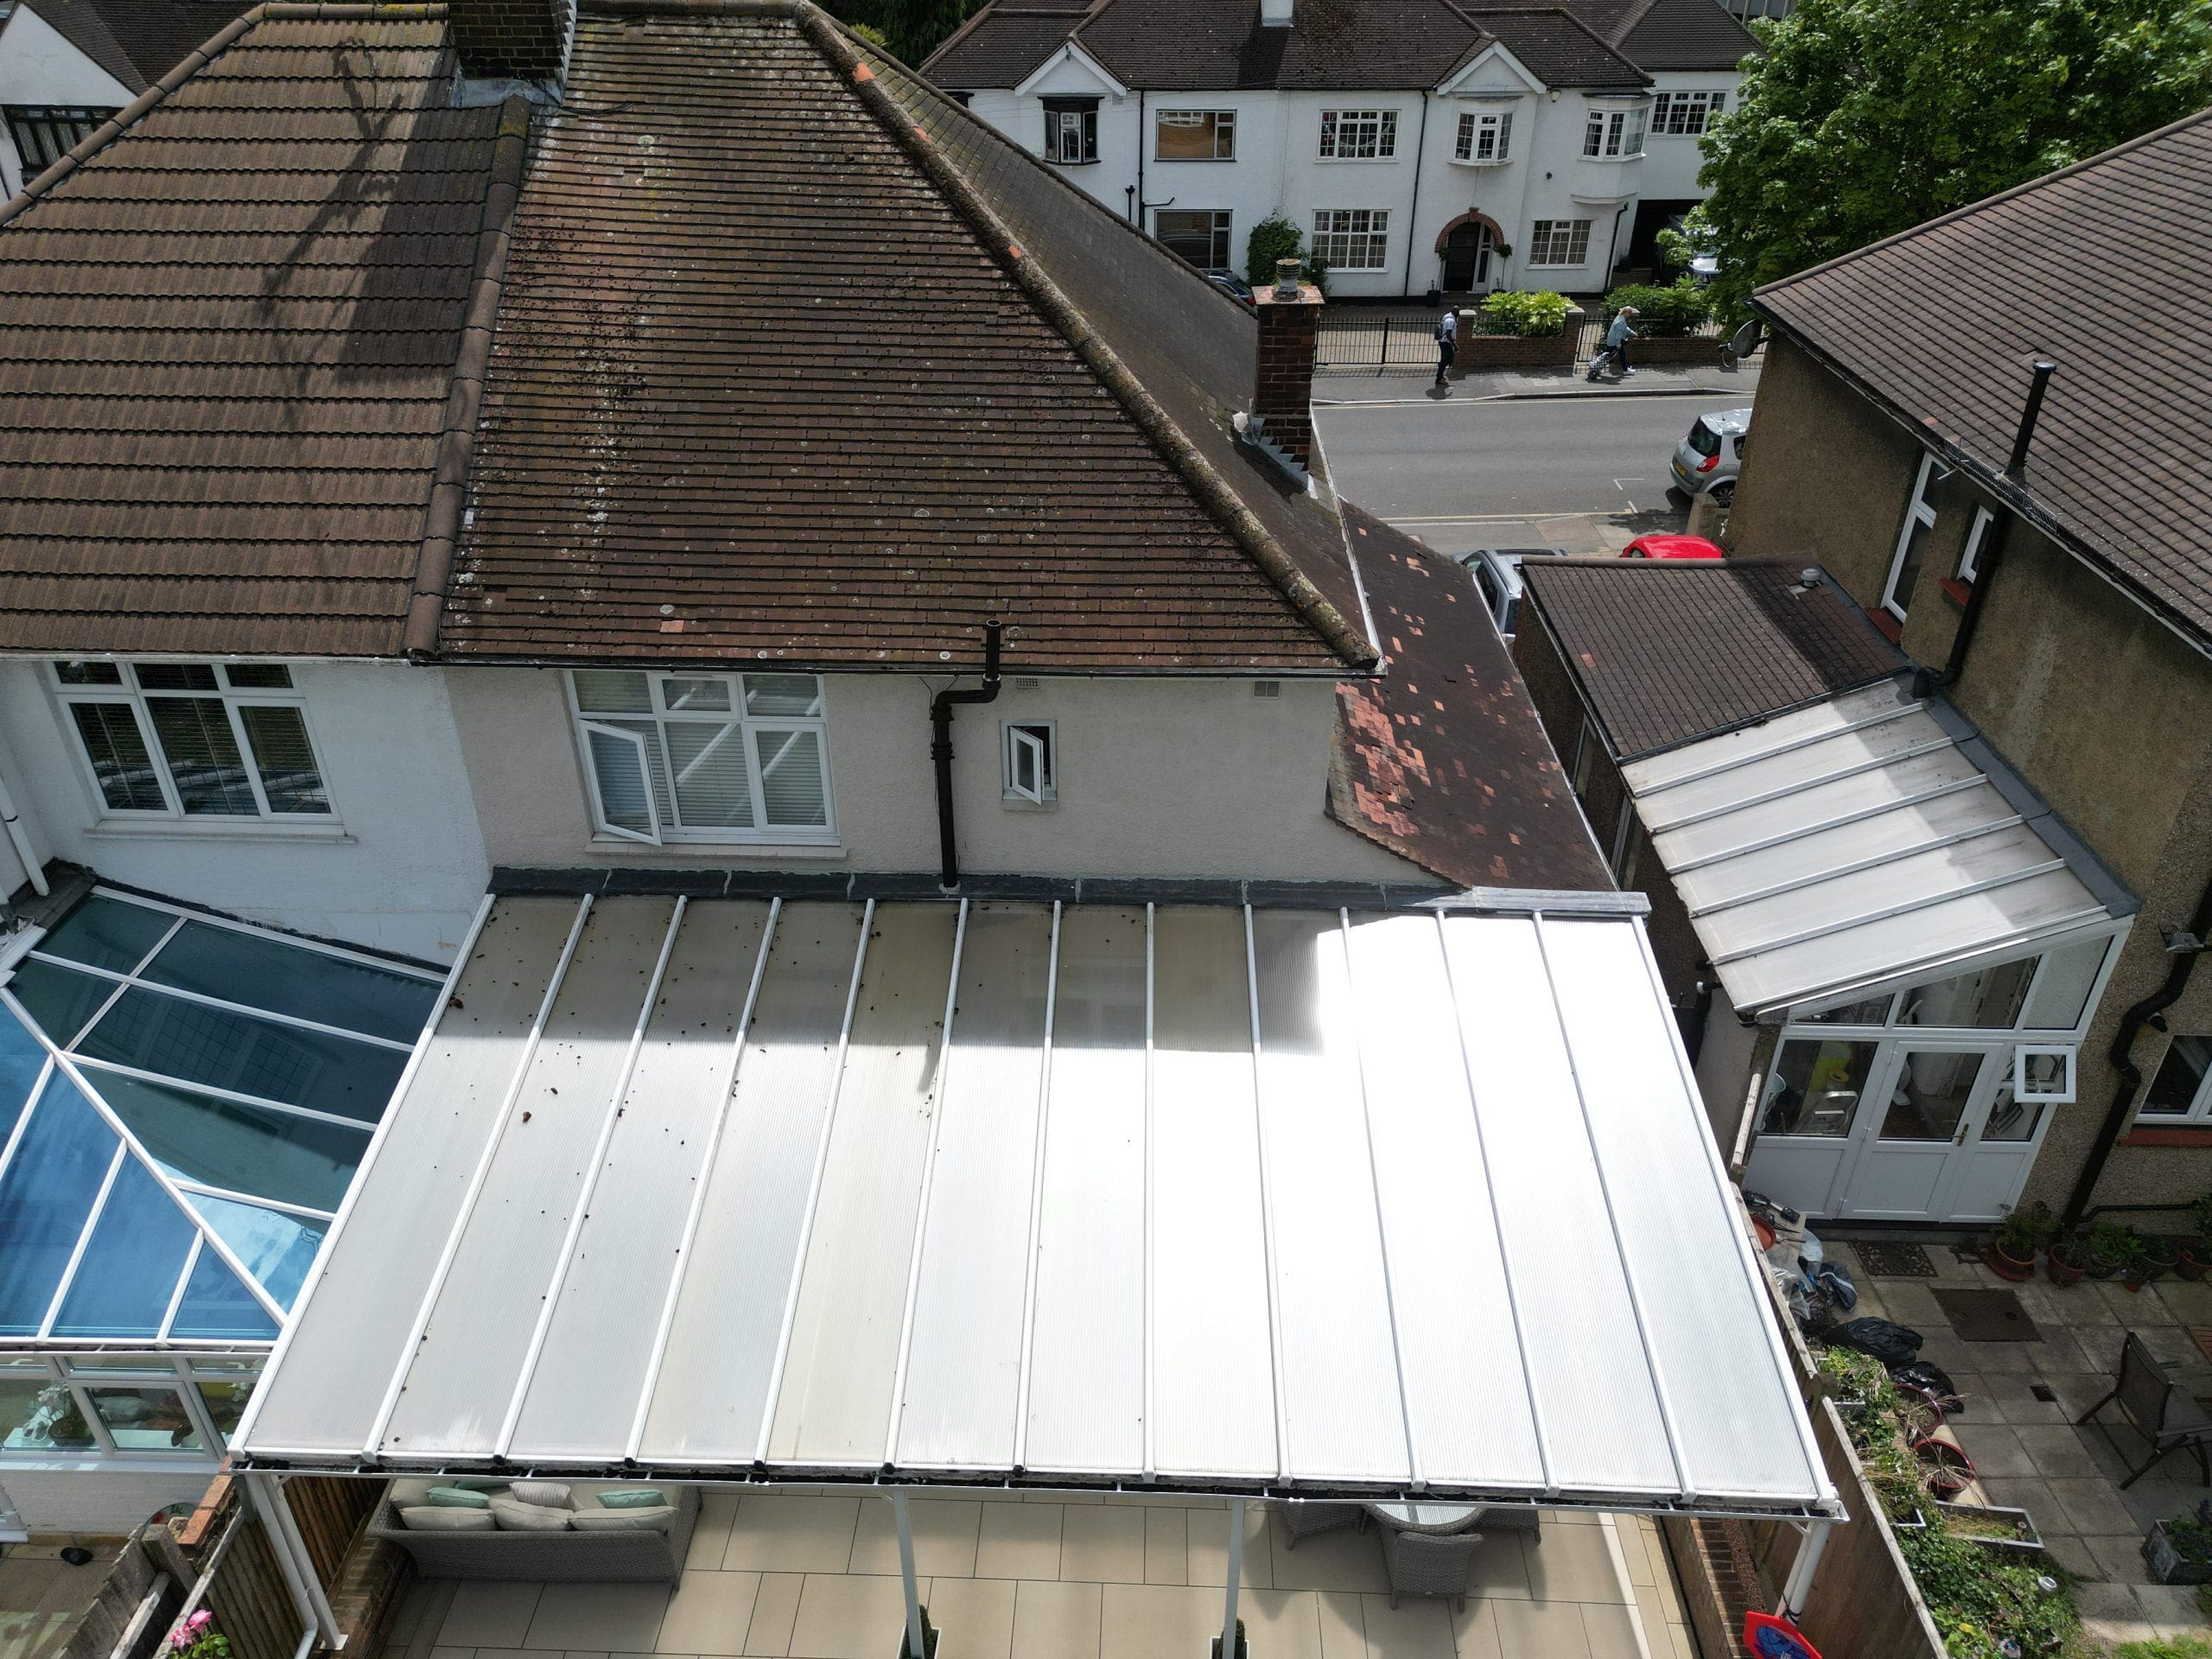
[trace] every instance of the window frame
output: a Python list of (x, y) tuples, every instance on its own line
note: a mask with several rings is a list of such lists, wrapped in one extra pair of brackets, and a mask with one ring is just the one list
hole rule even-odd
[[(1726, 90), (1676, 89), (1656, 92), (1647, 130), (1649, 136), (1701, 137), (1718, 117), (1726, 112)], [(1695, 125), (1688, 124), (1694, 111)]]
[(1624, 790), (1618, 813), (1608, 861), (1609, 869), (1618, 886), (1627, 886), (1627, 873), (1634, 862), (1630, 854), (1635, 845), (1635, 830), (1637, 820), (1632, 795)]
[[(1227, 208), (1188, 208), (1154, 207), (1152, 232), (1154, 239), (1200, 271), (1210, 272), (1234, 272), (1234, 210)], [(1197, 217), (1204, 215), (1215, 221), (1207, 232), (1210, 239), (1209, 252), (1220, 252), (1224, 257), (1219, 260), (1201, 264), (1191, 260), (1171, 243), (1159, 226), (1163, 215)]]
[[(1002, 799), (1007, 804), (1040, 807), (1055, 804), (1059, 768), (1056, 720), (1007, 720), (1001, 722)], [(1033, 746), (1038, 759), (1039, 782), (1035, 791), (1023, 788), (1018, 780), (1016, 753), (1025, 745)]]
[[(53, 165), (119, 112), (116, 108), (75, 105), (10, 105), (0, 106), (0, 121), (3, 121), (22, 168), (22, 183), (26, 185)], [(70, 143), (54, 147), (60, 134), (57, 130), (41, 133), (43, 142), (35, 148), (45, 158), (35, 160), (33, 147), (25, 144), (26, 134), (39, 128), (57, 129), (66, 126), (77, 133)]]
[[(1355, 108), (1324, 109), (1319, 112), (1320, 124), (1316, 160), (1320, 162), (1373, 162), (1395, 161), (1399, 112), (1395, 108), (1369, 106)], [(1364, 155), (1343, 153), (1347, 124), (1372, 124), (1373, 153)]]
[[(1929, 498), (1931, 489), (1948, 477), (1949, 472), (1931, 452), (1922, 454), (1912, 491), (1885, 576), (1879, 607), (1901, 624), (1907, 620), (1911, 600), (1910, 593), (1900, 598), (1896, 589), (1917, 528), (1932, 538), (1941, 514)], [(1918, 571), (1915, 572), (1914, 587), (1917, 586)]]
[[(232, 668), (275, 666), (293, 677), (293, 664), (191, 658), (50, 658), (46, 659), (48, 684), (64, 711), (79, 704), (129, 708), (165, 802), (162, 809), (112, 806), (73, 715), (64, 714), (65, 741), (75, 753), (80, 776), (90, 789), (99, 823), (190, 825), (196, 830), (257, 826), (329, 832), (342, 826), (314, 718), (296, 678), (287, 688), (236, 687), (229, 677)], [(187, 813), (172, 760), (162, 741), (148, 699), (220, 701), (255, 807), (253, 813)], [(287, 708), (296, 711), (326, 804), (322, 810), (282, 812), (270, 808), (258, 758), (240, 710), (257, 707)], [(214, 688), (186, 690), (146, 690), (137, 671), (141, 667), (205, 667), (215, 674)], [(103, 663), (117, 668), (119, 681), (112, 685), (73, 685), (60, 678), (63, 664)]]
[[(1459, 164), (1472, 166), (1496, 166), (1508, 164), (1511, 159), (1510, 144), (1513, 110), (1471, 110), (1459, 111), (1456, 124), (1452, 160)], [(1496, 142), (1491, 154), (1479, 154), (1484, 137), (1494, 136)]]
[(2134, 1110), (2133, 1127), (2156, 1128), (2212, 1126), (2212, 1055), (2208, 1055), (2208, 1066), (2199, 1079), (2189, 1105), (2183, 1112), (2156, 1111), (2150, 1109), (2150, 1089), (2155, 1085), (2168, 1062), (2175, 1058), (2180, 1042), (2192, 1040), (2212, 1046), (2212, 1032), (2172, 1031), (2157, 1066), (2151, 1069), (2145, 1087), (2143, 1099)]
[[(1097, 100), (1077, 106), (1058, 106), (1048, 99), (1045, 105), (1046, 140), (1044, 159), (1056, 166), (1096, 165), (1099, 160)], [(1071, 156), (1063, 152), (1068, 148), (1065, 140), (1072, 130), (1078, 156)]]
[[(1389, 208), (1314, 208), (1312, 245), (1313, 258), (1321, 261), (1332, 273), (1388, 271), (1389, 268)], [(1354, 264), (1345, 259), (1332, 258), (1323, 245), (1325, 238), (1343, 247), (1357, 239), (1369, 245), (1363, 251), (1372, 255), (1371, 262)], [(1323, 229), (1323, 220), (1335, 216), (1348, 219), (1354, 215), (1363, 215), (1367, 221), (1365, 228)]]
[[(1232, 162), (1236, 159), (1236, 146), (1238, 111), (1234, 109), (1163, 109), (1155, 110), (1153, 128), (1153, 160), (1159, 164), (1173, 165)], [(1160, 133), (1171, 117), (1198, 118), (1194, 122), (1176, 121), (1175, 125), (1198, 125), (1210, 119), (1213, 126), (1213, 154), (1209, 156), (1166, 156), (1160, 152)]]
[[(594, 835), (656, 846), (836, 846), (838, 832), (825, 677), (778, 668), (680, 671), (618, 667), (585, 671), (643, 675), (648, 683), (649, 711), (585, 710), (572, 668), (563, 671), (562, 679)], [(684, 825), (676, 795), (677, 769), (664, 735), (665, 724), (671, 722), (734, 726), (741, 745), (753, 823), (752, 827)], [(765, 775), (753, 737), (760, 728), (776, 731), (811, 730), (818, 739), (824, 823), (818, 827), (768, 823)], [(589, 739), (594, 731), (634, 741), (643, 763), (650, 836), (613, 823), (607, 813)], [(748, 677), (804, 677), (813, 680), (823, 712), (817, 715), (752, 715), (746, 711), (744, 679)], [(727, 682), (731, 692), (728, 709), (693, 712), (670, 709), (660, 687), (667, 682), (709, 680)], [(656, 728), (677, 823), (665, 822), (653, 787), (654, 774), (644, 733), (632, 731), (620, 721), (650, 722)]]
[(1969, 586), (1977, 580), (1980, 557), (1989, 531), (1995, 523), (1995, 513), (1985, 505), (1977, 502), (1962, 548), (1957, 569), (1956, 580)]
[[(1592, 220), (1586, 219), (1533, 219), (1529, 257), (1525, 263), (1525, 269), (1571, 269), (1587, 265), (1589, 258), (1589, 239)], [(1550, 257), (1561, 234), (1567, 238), (1566, 251), (1571, 256), (1580, 251), (1580, 257), (1560, 259)]]
[(1588, 108), (1580, 158), (1606, 162), (1624, 162), (1640, 158), (1644, 153), (1643, 145), (1649, 124), (1647, 106), (1640, 103), (1631, 105), (1597, 105)]

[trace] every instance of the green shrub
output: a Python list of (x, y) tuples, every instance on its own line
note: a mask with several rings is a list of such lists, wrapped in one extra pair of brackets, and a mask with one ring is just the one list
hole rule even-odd
[(1995, 1230), (1995, 1240), (2016, 1260), (2032, 1260), (2038, 1250), (2050, 1243), (2056, 1234), (2058, 1224), (2047, 1203), (2039, 1202), (2032, 1205), (2013, 1209)]
[(1922, 1530), (1901, 1532), (1896, 1539), (1951, 1659), (2002, 1659), (2002, 1643), (2010, 1637), (2025, 1655), (2049, 1655), (2064, 1652), (2079, 1630), (2078, 1615), (2064, 1586), (2045, 1592), (2039, 1586), (2044, 1567), (2007, 1560), (1938, 1524)]
[(2212, 1659), (2212, 1645), (2194, 1636), (2182, 1636), (2168, 1638), (2158, 1638), (2121, 1643), (2116, 1651), (2116, 1659)]
[(1279, 260), (1300, 256), (1302, 251), (1302, 232), (1294, 222), (1279, 214), (1262, 220), (1253, 226), (1248, 239), (1246, 281), (1256, 290), (1274, 284)]
[(1570, 304), (1564, 296), (1553, 291), (1508, 292), (1492, 292), (1483, 301), (1479, 315), (1481, 333), (1530, 337), (1555, 337), (1562, 332)]
[(1608, 325), (1622, 308), (1633, 305), (1640, 314), (1635, 325), (1641, 334), (1656, 338), (1688, 336), (1712, 316), (1711, 297), (1706, 287), (1688, 276), (1670, 285), (1630, 284), (1614, 288), (1603, 301), (1604, 318)]

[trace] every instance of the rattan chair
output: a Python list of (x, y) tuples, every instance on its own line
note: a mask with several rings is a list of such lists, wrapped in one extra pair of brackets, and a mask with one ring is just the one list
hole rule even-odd
[(1294, 1550), (1300, 1539), (1310, 1535), (1351, 1525), (1363, 1532), (1367, 1522), (1363, 1510), (1355, 1503), (1294, 1501), (1284, 1502), (1280, 1507), (1288, 1536), (1287, 1548)]
[(2212, 1485), (2212, 1461), (2208, 1461), (2206, 1445), (2212, 1438), (2212, 1421), (2185, 1390), (2174, 1382), (2139, 1336), (2131, 1332), (2126, 1335), (2120, 1355), (2119, 1376), (2112, 1390), (2075, 1421), (2088, 1425), (2105, 1405), (2117, 1401), (2127, 1422), (2151, 1444), (2152, 1455), (2120, 1483), (2123, 1491), (2172, 1452), (2187, 1449), (2199, 1465), (2202, 1484)]
[(1458, 1609), (1464, 1611), (1475, 1551), (1484, 1537), (1480, 1532), (1470, 1531), (1441, 1535), (1398, 1530), (1386, 1525), (1382, 1529), (1382, 1549), (1390, 1586), (1390, 1605), (1395, 1609), (1402, 1595), (1452, 1598)]

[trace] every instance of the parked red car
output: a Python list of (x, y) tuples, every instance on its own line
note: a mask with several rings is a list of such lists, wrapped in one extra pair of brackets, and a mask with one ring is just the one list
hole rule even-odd
[(1719, 544), (1705, 538), (1684, 534), (1653, 533), (1633, 539), (1623, 550), (1620, 557), (1662, 560), (1718, 560), (1725, 557), (1725, 551)]

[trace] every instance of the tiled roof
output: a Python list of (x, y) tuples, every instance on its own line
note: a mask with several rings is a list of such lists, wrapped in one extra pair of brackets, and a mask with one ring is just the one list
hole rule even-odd
[(249, 14), (143, 96), (126, 127), (99, 131), (0, 216), (0, 648), (389, 654), (398, 651), (477, 253), (502, 111), (447, 107), (453, 68), (440, 10), (266, 5)]
[[(2191, 328), (2164, 321), (2202, 282), (2204, 250), (2212, 245), (2212, 110), (1758, 291), (1754, 308), (1867, 393), (1924, 442), (1942, 448), (2050, 533), (2104, 568), (2151, 607), (2202, 639), (2212, 632), (2212, 477), (2204, 462), (2205, 434), (2212, 431), (2212, 392)], [(2024, 487), (1999, 486), (2037, 356), (2058, 363), (2027, 460)], [(2056, 283), (2021, 250), (2063, 247), (2065, 276)]]
[[(1533, 7), (1460, 6), (1446, 0), (1299, 0), (1289, 27), (1261, 25), (1256, 0), (1105, 0), (1085, 10), (1064, 11), (1039, 0), (1003, 0), (981, 11), (924, 66), (924, 73), (940, 85), (965, 90), (1010, 88), (1027, 78), (1067, 40), (1074, 40), (1125, 84), (1160, 92), (1264, 88), (1320, 90), (1411, 89), (1434, 86), (1496, 40), (1552, 86), (1640, 86), (1645, 79), (1607, 32), (1624, 24), (1618, 0), (1547, 0)], [(1636, 0), (1639, 11), (1702, 8), (1750, 41), (1713, 0)], [(1491, 13), (1501, 10), (1510, 17), (1494, 24)]]
[[(1631, 8), (1618, 32), (1605, 33), (1606, 39), (1628, 59), (1646, 71), (1687, 70), (1731, 70), (1761, 48), (1742, 21), (1713, 0), (1648, 0)], [(1570, 0), (1580, 8), (1586, 0)]]
[(1757, 562), (1546, 559), (1523, 564), (1524, 604), (1531, 601), (1618, 759), (1634, 758), (1750, 723), (1894, 675), (1910, 664), (1827, 578), (1807, 588), (1799, 567)]
[(1606, 890), (1611, 884), (1580, 816), (1570, 786), (1466, 569), (1355, 507), (1346, 514), (1389, 672), (1380, 678), (1341, 683), (1329, 799), (1331, 815), (1363, 836), (1462, 887)]
[(238, 0), (17, 0), (22, 10), (35, 13), (133, 93), (141, 92), (246, 10)]
[(1070, 671), (1188, 669), (1332, 673), (1369, 660), (1339, 519), (1236, 440), (1228, 416), (1252, 390), (1256, 327), (1249, 313), (988, 128), (886, 60), (860, 63), (844, 36), (810, 8), (587, 10), (579, 22), (564, 103), (543, 125), (518, 211), (461, 546), (437, 647), (454, 659), (766, 658), (830, 665), (973, 662), (988, 618), (1007, 623), (1009, 665)]

